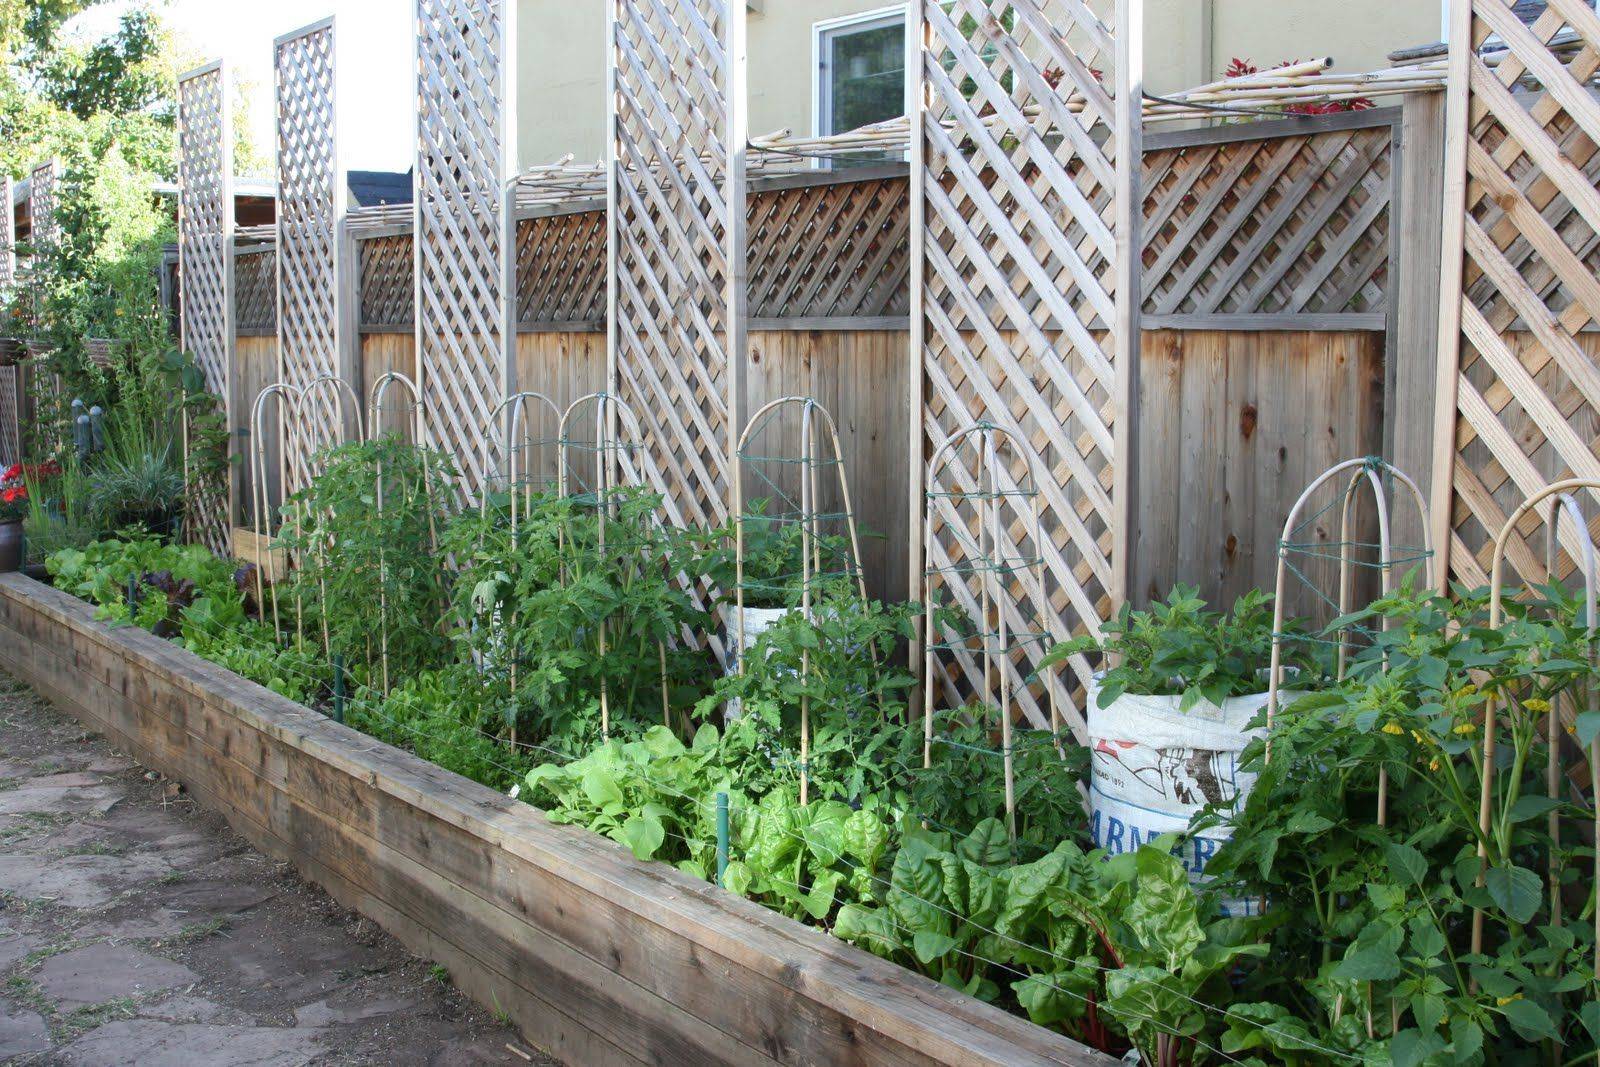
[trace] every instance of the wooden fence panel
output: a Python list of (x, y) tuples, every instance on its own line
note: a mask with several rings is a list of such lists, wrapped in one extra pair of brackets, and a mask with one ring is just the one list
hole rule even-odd
[[(275, 216), (277, 241), (276, 323), (280, 380), (301, 391), (319, 377), (341, 377), (341, 319), (338, 294), (342, 274), (340, 229), (348, 193), (336, 137), (334, 22), (329, 18), (277, 39), (274, 46), (278, 196)], [(287, 409), (282, 442), (282, 485), (291, 492), (310, 484), (312, 454), (341, 440), (347, 413), (334, 389), (318, 388)]]
[[(1029, 543), (1018, 505), (1000, 533), (999, 553), (1014, 564), (1035, 556), (1042, 560), (1047, 606), (1036, 612), (1018, 583), (1000, 608), (1012, 633), (1040, 635), (1005, 656), (1019, 712), (1036, 727), (1054, 725), (1041, 687), (1029, 683), (1058, 615), (1072, 630), (1096, 629), (1124, 597), (1131, 503), (1127, 492), (1130, 400), (1139, 340), (1132, 326), (1137, 304), (1140, 18), (1127, 0), (1091, 6), (1076, 0), (1020, 0), (1000, 15), (976, 0), (923, 0), (914, 7), (921, 46), (912, 170), (913, 294), (911, 340), (922, 370), (913, 383), (920, 430), (912, 444), (917, 466), (969, 422), (983, 419), (1014, 430), (1042, 459), (1037, 483), (1045, 521), (1039, 545)], [(959, 570), (974, 563), (976, 506), (960, 507), (948, 494), (976, 489), (984, 476), (970, 457), (956, 457), (945, 484), (928, 486), (935, 510), (923, 548), (926, 568), (945, 574), (934, 595), (975, 612), (985, 574)], [(965, 641), (949, 653), (942, 700), (957, 702), (986, 689), (982, 660)], [(1085, 722), (1063, 680), (1049, 675), (1068, 726), (1081, 733)], [(1018, 462), (997, 471), (999, 491), (1015, 495), (1027, 477)], [(1092, 666), (1080, 656), (1070, 664), (1075, 683), (1087, 683)], [(971, 631), (991, 632), (1001, 621), (986, 614), (971, 620)], [(963, 635), (953, 631), (928, 637), (955, 644)], [(914, 488), (914, 507), (922, 514), (922, 493)]]
[[(1600, 284), (1595, 275), (1595, 251), (1600, 239), (1600, 190), (1597, 185), (1600, 104), (1588, 87), (1600, 64), (1600, 17), (1587, 5), (1566, 0), (1550, 3), (1531, 25), (1525, 25), (1507, 0), (1457, 0), (1452, 13), (1444, 236), (1445, 306), (1441, 317), (1433, 496), (1434, 541), (1448, 556), (1448, 577), (1472, 586), (1483, 583), (1493, 538), (1520, 500), (1562, 477), (1600, 478), (1600, 373), (1589, 331), (1600, 319)], [(1540, 520), (1534, 514), (1508, 547), (1509, 581), (1543, 580), (1543, 537), (1531, 538)], [(1488, 66), (1475, 51), (1492, 34), (1508, 50), (1496, 66)], [(1556, 36), (1577, 37), (1578, 47), (1552, 48)], [(1562, 525), (1564, 548), (1571, 549), (1572, 531)], [(1570, 573), (1571, 559), (1562, 559), (1559, 574)]]
[[(278, 258), (275, 246), (270, 245), (235, 245), (235, 305), (234, 318), (236, 336), (276, 335), (278, 323)], [(241, 396), (247, 407), (254, 399), (254, 393), (242, 392)], [(242, 416), (248, 421), (248, 411)]]
[(483, 426), (498, 403), (513, 390), (514, 244), (508, 190), (515, 164), (512, 63), (514, 2), (507, 0), (415, 0), (418, 101), (414, 215), (415, 339), (427, 443), (454, 454), (460, 470), (459, 492), (469, 498), (492, 483), (504, 461), (505, 441), (492, 441), (486, 456), (479, 444)]
[[(178, 138), (179, 170), (179, 257), (184, 289), (180, 331), (182, 347), (196, 360), (208, 390), (218, 397), (231, 426), (237, 405), (230, 378), (235, 353), (234, 286), (233, 138), (229, 71), (220, 59), (197, 69), (179, 79)], [(219, 553), (228, 552), (234, 481), (231, 476), (227, 486), (190, 484), (186, 537), (203, 542)], [(230, 438), (230, 459), (235, 449)]]
[(722, 524), (732, 511), (731, 458), (744, 413), (746, 222), (744, 50), (745, 4), (739, 0), (615, 0), (608, 7), (610, 287), (608, 296), (613, 390), (633, 408), (641, 424), (644, 460), (674, 522), (698, 527)]

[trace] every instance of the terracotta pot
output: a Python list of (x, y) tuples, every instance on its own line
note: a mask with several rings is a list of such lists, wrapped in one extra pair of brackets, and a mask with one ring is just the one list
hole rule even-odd
[(16, 572), (21, 568), (23, 544), (23, 525), (21, 520), (0, 522), (0, 573)]

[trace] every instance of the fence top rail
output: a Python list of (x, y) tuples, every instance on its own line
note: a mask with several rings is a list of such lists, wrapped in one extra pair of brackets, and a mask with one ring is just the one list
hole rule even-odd
[(1287, 115), (1282, 118), (1202, 128), (1147, 134), (1143, 140), (1146, 153), (1168, 149), (1319, 134), (1394, 125), (1400, 121), (1401, 109), (1397, 105), (1323, 115)]

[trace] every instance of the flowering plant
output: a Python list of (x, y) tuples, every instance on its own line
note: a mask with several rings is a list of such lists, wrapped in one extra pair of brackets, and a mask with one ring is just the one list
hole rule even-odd
[(27, 516), (29, 507), (29, 495), (23, 465), (19, 463), (8, 468), (0, 479), (0, 523), (20, 522)]

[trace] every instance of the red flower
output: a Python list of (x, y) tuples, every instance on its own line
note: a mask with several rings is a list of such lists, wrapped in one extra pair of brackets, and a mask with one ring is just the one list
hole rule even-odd
[(26, 489), (21, 486), (13, 486), (0, 491), (0, 501), (7, 503), (14, 503), (26, 499), (27, 493)]
[(23, 470), (23, 465), (17, 462), (7, 469), (3, 475), (3, 479), (9, 481), (21, 475)]
[(1233, 57), (1224, 72), (1224, 78), (1235, 78), (1257, 73), (1257, 68), (1244, 59)]

